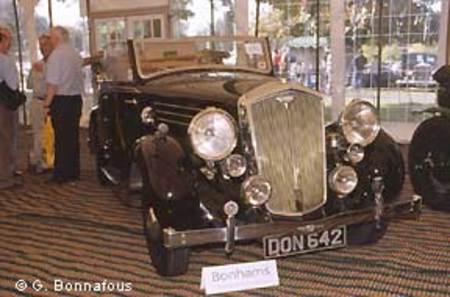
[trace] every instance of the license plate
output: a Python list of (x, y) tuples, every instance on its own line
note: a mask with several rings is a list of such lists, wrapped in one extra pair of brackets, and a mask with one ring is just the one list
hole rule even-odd
[(342, 247), (346, 245), (346, 225), (331, 229), (307, 234), (294, 233), (267, 237), (263, 237), (264, 257), (267, 258), (275, 258), (298, 254), (308, 253), (323, 250), (333, 249)]

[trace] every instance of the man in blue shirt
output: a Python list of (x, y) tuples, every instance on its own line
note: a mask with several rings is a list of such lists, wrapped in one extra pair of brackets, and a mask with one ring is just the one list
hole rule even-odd
[(51, 41), (54, 49), (49, 58), (46, 65), (46, 73), (45, 77), (47, 89), (44, 104), (45, 112), (50, 113), (55, 134), (55, 159), (53, 175), (51, 182), (61, 183), (72, 182), (79, 179), (80, 173), (80, 154), (79, 131), (79, 123), (81, 115), (82, 105), (82, 60), (79, 54), (69, 43), (69, 33), (65, 28), (58, 26), (52, 28), (50, 35)]

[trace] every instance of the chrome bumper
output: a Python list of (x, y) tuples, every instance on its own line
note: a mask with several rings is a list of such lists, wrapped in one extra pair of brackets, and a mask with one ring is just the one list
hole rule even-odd
[[(305, 234), (327, 230), (342, 225), (350, 225), (367, 222), (374, 222), (375, 212), (374, 208), (360, 210), (343, 212), (323, 219), (307, 221), (274, 221), (269, 223), (253, 224), (238, 226), (234, 227), (234, 241), (253, 240), (260, 239), (267, 236), (292, 233), (293, 231)], [(225, 243), (230, 240), (227, 237), (227, 227), (221, 228), (211, 228), (196, 230), (176, 231), (170, 227), (163, 230), (164, 246), (168, 248), (174, 248), (189, 247), (208, 244), (219, 243)], [(412, 200), (394, 202), (394, 203), (384, 205), (383, 218), (401, 218), (418, 219), (421, 211), (422, 203), (422, 198), (419, 196), (413, 196)]]

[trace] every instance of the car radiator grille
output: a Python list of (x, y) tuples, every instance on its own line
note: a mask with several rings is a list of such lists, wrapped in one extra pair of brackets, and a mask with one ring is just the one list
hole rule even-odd
[(291, 90), (264, 98), (257, 98), (247, 101), (246, 106), (250, 133), (252, 140), (254, 155), (259, 173), (265, 177), (272, 185), (272, 195), (267, 205), (268, 210), (276, 215), (300, 215), (308, 213), (324, 204), (326, 197), (326, 184), (324, 136), (325, 130), (324, 124), (323, 101), (317, 95), (305, 92)]

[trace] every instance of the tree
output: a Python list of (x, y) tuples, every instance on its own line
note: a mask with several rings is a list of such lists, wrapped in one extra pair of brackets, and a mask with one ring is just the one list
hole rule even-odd
[[(260, 14), (259, 25), (259, 33), (263, 36), (270, 36), (276, 38), (281, 38), (291, 36), (297, 37), (298, 36), (306, 36), (314, 35), (316, 32), (316, 19), (314, 18), (315, 10), (315, 6), (309, 5), (307, 0), (297, 1), (275, 0), (261, 0), (262, 3), (267, 3), (273, 7), (269, 12)], [(251, 32), (254, 32), (254, 24), (252, 24)]]

